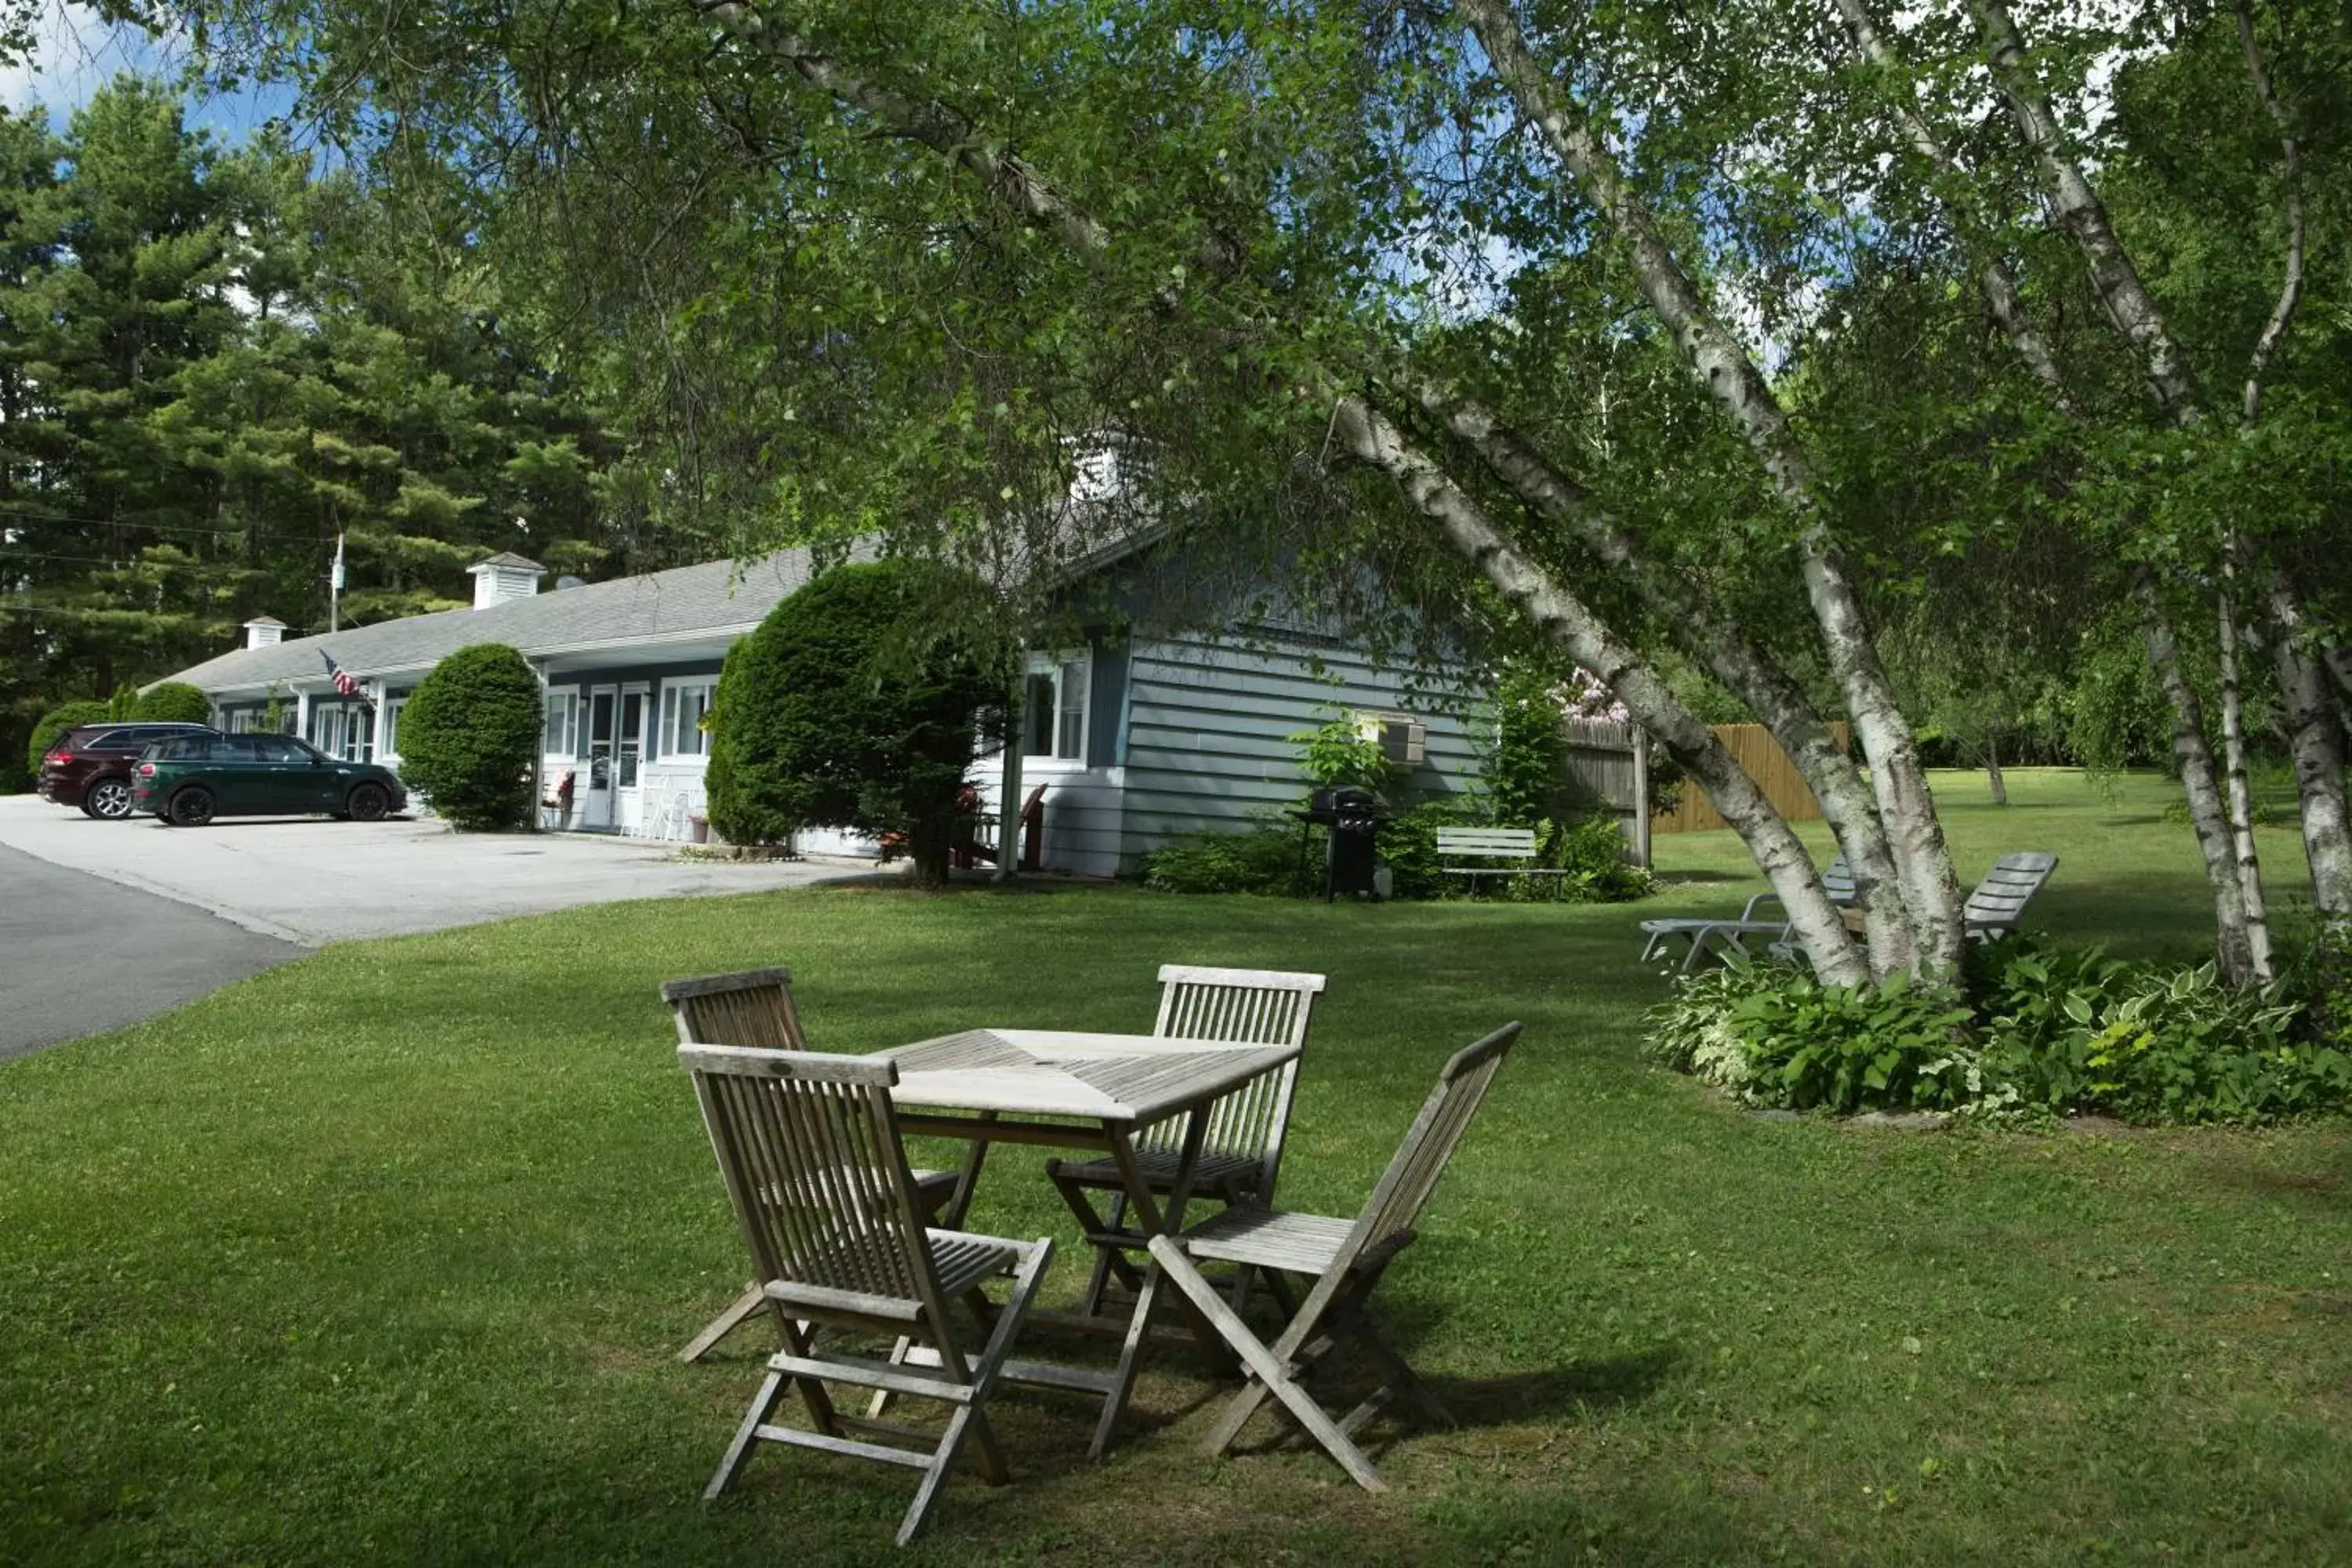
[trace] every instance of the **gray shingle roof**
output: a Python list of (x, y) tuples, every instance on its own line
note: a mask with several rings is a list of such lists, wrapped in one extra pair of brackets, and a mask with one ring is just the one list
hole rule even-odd
[(747, 563), (721, 561), (538, 595), (480, 609), (466, 608), (414, 616), (225, 654), (171, 677), (212, 691), (324, 679), (323, 651), (354, 676), (421, 669), (462, 647), (487, 642), (504, 642), (532, 657), (588, 646), (655, 642), (747, 631), (812, 575), (809, 551), (794, 547)]

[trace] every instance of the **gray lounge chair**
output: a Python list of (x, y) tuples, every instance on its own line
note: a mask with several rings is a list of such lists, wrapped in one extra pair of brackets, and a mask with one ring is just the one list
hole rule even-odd
[[(1653, 919), (1639, 923), (1647, 939), (1639, 962), (1647, 963), (1673, 938), (1681, 937), (1689, 944), (1680, 969), (1686, 973), (1694, 972), (1704, 956), (1716, 950), (1727, 959), (1735, 952), (1742, 962), (1752, 956), (1746, 944), (1749, 937), (1766, 937), (1777, 943), (1788, 936), (1790, 923), (1786, 920), (1757, 920), (1756, 913), (1760, 905), (1781, 902), (1779, 893), (1769, 890), (1753, 895), (1737, 919)], [(1852, 903), (1855, 895), (1854, 879), (1843, 853), (1833, 859), (1822, 877), (1832, 903), (1842, 906)]]
[[(1965, 932), (1969, 939), (1983, 942), (1998, 941), (2014, 933), (2026, 906), (2048, 881), (2058, 862), (2058, 856), (2044, 852), (2013, 852), (2000, 858), (1967, 900), (1964, 908)], [(1801, 947), (1786, 935), (1770, 946), (1769, 952), (1774, 958), (1790, 959), (1802, 952)]]

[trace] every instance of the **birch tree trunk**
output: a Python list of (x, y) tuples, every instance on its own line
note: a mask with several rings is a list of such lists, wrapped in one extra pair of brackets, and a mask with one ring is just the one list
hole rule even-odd
[(2219, 626), (2221, 725), (2227, 790), (2228, 819), (2245, 926), (2250, 979), (2263, 984), (2273, 978), (2271, 946), (2257, 847), (2253, 837), (2250, 784), (2244, 742), (2239, 667), (2239, 639), (2234, 604), (2237, 585), (2234, 562), (2225, 559), (2219, 601)]
[(2004, 806), (2009, 804), (2005, 783), (1999, 753), (1999, 736), (1997, 731), (1988, 733), (1986, 747), (1986, 762), (1990, 796), (1993, 805)]
[(2147, 642), (2150, 665), (2164, 688), (2174, 715), (2172, 740), (2173, 754), (2190, 804), (2192, 823), (2215, 901), (2217, 968), (2233, 984), (2243, 984), (2253, 973), (2242, 891), (2201, 721), (2201, 703), (2182, 669), (2176, 634), (2153, 588), (2143, 583), (2140, 595), (2147, 619)]
[[(2164, 411), (2184, 428), (2200, 425), (2203, 411), (2187, 360), (2112, 227), (2103, 205), (2076, 161), (2067, 153), (2049, 97), (2035, 77), (2004, 0), (1968, 0), (2011, 116), (2043, 173), (2053, 208), (2084, 257), (2105, 313), (2136, 352), (2143, 380)], [(2266, 606), (2278, 630), (2273, 655), (2296, 771), (2303, 836), (2325, 937), (2336, 946), (2352, 933), (2352, 828), (2343, 771), (2346, 720), (2316, 660), (2306, 651), (2300, 597), (2285, 573), (2273, 569), (2267, 585)], [(2263, 363), (2291, 320), (2301, 288), (2300, 198), (2290, 209), (2291, 241), (2286, 279), (2252, 365), (2250, 400), (2257, 411)], [(2240, 8), (2240, 23), (2260, 100), (2280, 126), (2293, 172), (2300, 159), (2253, 43), (2249, 16)]]
[(1438, 525), (1451, 545), (1549, 638), (1602, 683), (1705, 791), (1711, 803), (1741, 837), (1783, 901), (1796, 936), (1821, 978), (1832, 984), (1857, 984), (1871, 976), (1801, 840), (1708, 727), (1685, 709), (1652, 668), (1566, 589), (1517, 550), (1477, 504), (1379, 409), (1359, 397), (1342, 397), (1338, 404), (1332, 432), (1354, 457), (1391, 476), (1413, 505)]
[(2313, 881), (2315, 908), (2321, 923), (2323, 945), (2332, 953), (2342, 953), (2352, 942), (2352, 812), (2347, 812), (2344, 717), (2318, 657), (2310, 650), (2300, 602), (2284, 572), (2273, 571), (2269, 606), (2277, 631), (2272, 653), (2285, 706), (2284, 717), (2298, 785), (2302, 836)]
[(1743, 701), (1769, 731), (1811, 786), (1855, 878), (1855, 903), (1864, 910), (1872, 971), (1879, 978), (1915, 968), (1916, 950), (1875, 802), (1844, 747), (1792, 678), (1758, 645), (1703, 602), (1698, 592), (1654, 560), (1613, 518), (1593, 505), (1582, 487), (1553, 468), (1480, 403), (1434, 378), (1405, 372), (1397, 376), (1413, 405), (1480, 457), (1486, 468), (1540, 516), (1574, 538), (1633, 588), (1683, 648)]
[(1622, 238), (1645, 298), (1712, 398), (1740, 428), (1763, 462), (1778, 500), (1798, 523), (1800, 557), (1811, 607), (1871, 772), (1871, 782), (1923, 966), (1943, 973), (1957, 968), (1965, 939), (1962, 900), (1910, 727), (1897, 704), (1817, 493), (1811, 461), (1758, 366), (1707, 307), (1649, 212), (1574, 102), (1534, 58), (1507, 0), (1457, 0), (1457, 9), (1484, 49), (1492, 69), (1593, 205)]
[[(1800, 839), (1706, 726), (1689, 712), (1649, 666), (1587, 606), (1520, 551), (1465, 491), (1379, 409), (1328, 383), (1318, 391), (1335, 401), (1332, 432), (1354, 458), (1387, 474), (1443, 539), (1551, 640), (1603, 682), (1707, 794), (1710, 802), (1741, 837), (1787, 909), (1794, 934), (1821, 977), (1832, 984), (1860, 984), (1870, 973)], [(771, 26), (755, 8), (734, 0), (691, 0), (698, 11), (772, 61), (795, 80), (950, 158), (1025, 219), (1051, 231), (1080, 256), (1100, 258), (1112, 241), (1107, 227), (1068, 200), (1042, 173), (943, 104), (891, 91), (842, 65), (805, 37)]]

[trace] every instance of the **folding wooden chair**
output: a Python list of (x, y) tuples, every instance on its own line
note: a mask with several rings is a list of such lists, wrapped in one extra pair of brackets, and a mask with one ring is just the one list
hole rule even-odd
[[(1237, 1205), (1176, 1237), (1154, 1236), (1149, 1245), (1152, 1258), (1214, 1325), (1244, 1362), (1251, 1381), (1233, 1399), (1210, 1436), (1208, 1452), (1223, 1453), (1269, 1394), (1368, 1490), (1386, 1490), (1386, 1481), (1352, 1439), (1361, 1426), (1402, 1394), (1442, 1425), (1453, 1419), (1366, 1320), (1363, 1304), (1398, 1253), (1414, 1239), (1412, 1226), (1522, 1026), (1514, 1021), (1453, 1056), (1361, 1214), (1354, 1220)], [(1196, 1267), (1199, 1261), (1222, 1261), (1265, 1271), (1315, 1277), (1305, 1300), (1271, 1347), (1260, 1340)], [(1339, 1343), (1350, 1338), (1361, 1343), (1388, 1374), (1385, 1384), (1336, 1422), (1299, 1384), (1300, 1376)]]
[[(662, 999), (671, 1008), (680, 1043), (720, 1045), (804, 1051), (809, 1047), (792, 996), (790, 970), (782, 966), (667, 983), (659, 987)], [(677, 1353), (683, 1363), (696, 1362), (740, 1325), (760, 1312), (765, 1300), (756, 1281)], [(912, 1172), (919, 1203), (927, 1220), (935, 1216), (954, 1194), (957, 1173), (919, 1170)]]
[[(896, 1538), (903, 1546), (921, 1530), (947, 1473), (968, 1438), (974, 1444), (977, 1468), (992, 1485), (1009, 1478), (982, 1408), (1025, 1318), (1053, 1250), (1050, 1237), (1026, 1242), (929, 1228), (922, 1224), (889, 1093), (898, 1068), (885, 1059), (686, 1044), (678, 1058), (692, 1078), (711, 1142), (785, 1349), (770, 1359), (766, 1376), (705, 1494), (715, 1500), (739, 1474), (756, 1442), (767, 1441), (917, 1468), (924, 1475)], [(941, 1401), (951, 1410), (942, 1433), (844, 1414), (834, 1407), (827, 1382)], [(824, 1326), (907, 1337), (937, 1355), (936, 1366), (917, 1367), (815, 1348), (816, 1332)], [(961, 1300), (988, 1333), (976, 1360), (958, 1342), (947, 1307)], [(784, 1427), (771, 1420), (789, 1384), (799, 1392), (814, 1430)], [(1000, 1275), (1013, 1280), (1006, 1304), (992, 1310), (981, 1285)], [(895, 1440), (885, 1444), (849, 1436), (852, 1431)]]
[[(1301, 1047), (1306, 1043), (1315, 997), (1327, 987), (1323, 974), (1168, 964), (1158, 972), (1163, 989), (1155, 1036)], [(1295, 1058), (1276, 1073), (1265, 1075), (1213, 1104), (1195, 1172), (1192, 1197), (1266, 1205), (1272, 1201), (1300, 1058)], [(1113, 1272), (1130, 1291), (1139, 1287), (1140, 1274), (1124, 1253), (1143, 1248), (1144, 1236), (1123, 1227), (1128, 1199), (1118, 1165), (1108, 1158), (1080, 1162), (1048, 1160), (1045, 1170), (1098, 1249), (1083, 1303), (1086, 1314), (1098, 1315)], [(1175, 1117), (1139, 1131), (1133, 1141), (1138, 1166), (1155, 1193), (1171, 1191), (1178, 1172), (1188, 1118)], [(1108, 1220), (1093, 1207), (1091, 1190), (1113, 1194)], [(1235, 1282), (1235, 1304), (1239, 1306), (1250, 1270), (1242, 1269)]]

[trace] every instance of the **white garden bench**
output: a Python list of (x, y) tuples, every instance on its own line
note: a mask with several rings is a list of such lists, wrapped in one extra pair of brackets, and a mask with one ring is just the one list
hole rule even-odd
[(1489, 877), (1567, 876), (1566, 868), (1539, 867), (1532, 863), (1538, 854), (1534, 830), (1523, 828), (1475, 827), (1440, 827), (1436, 831), (1436, 847), (1441, 858), (1471, 857), (1519, 862), (1515, 865), (1460, 865), (1447, 860), (1439, 868), (1444, 874), (1469, 878), (1474, 894), (1481, 879)]

